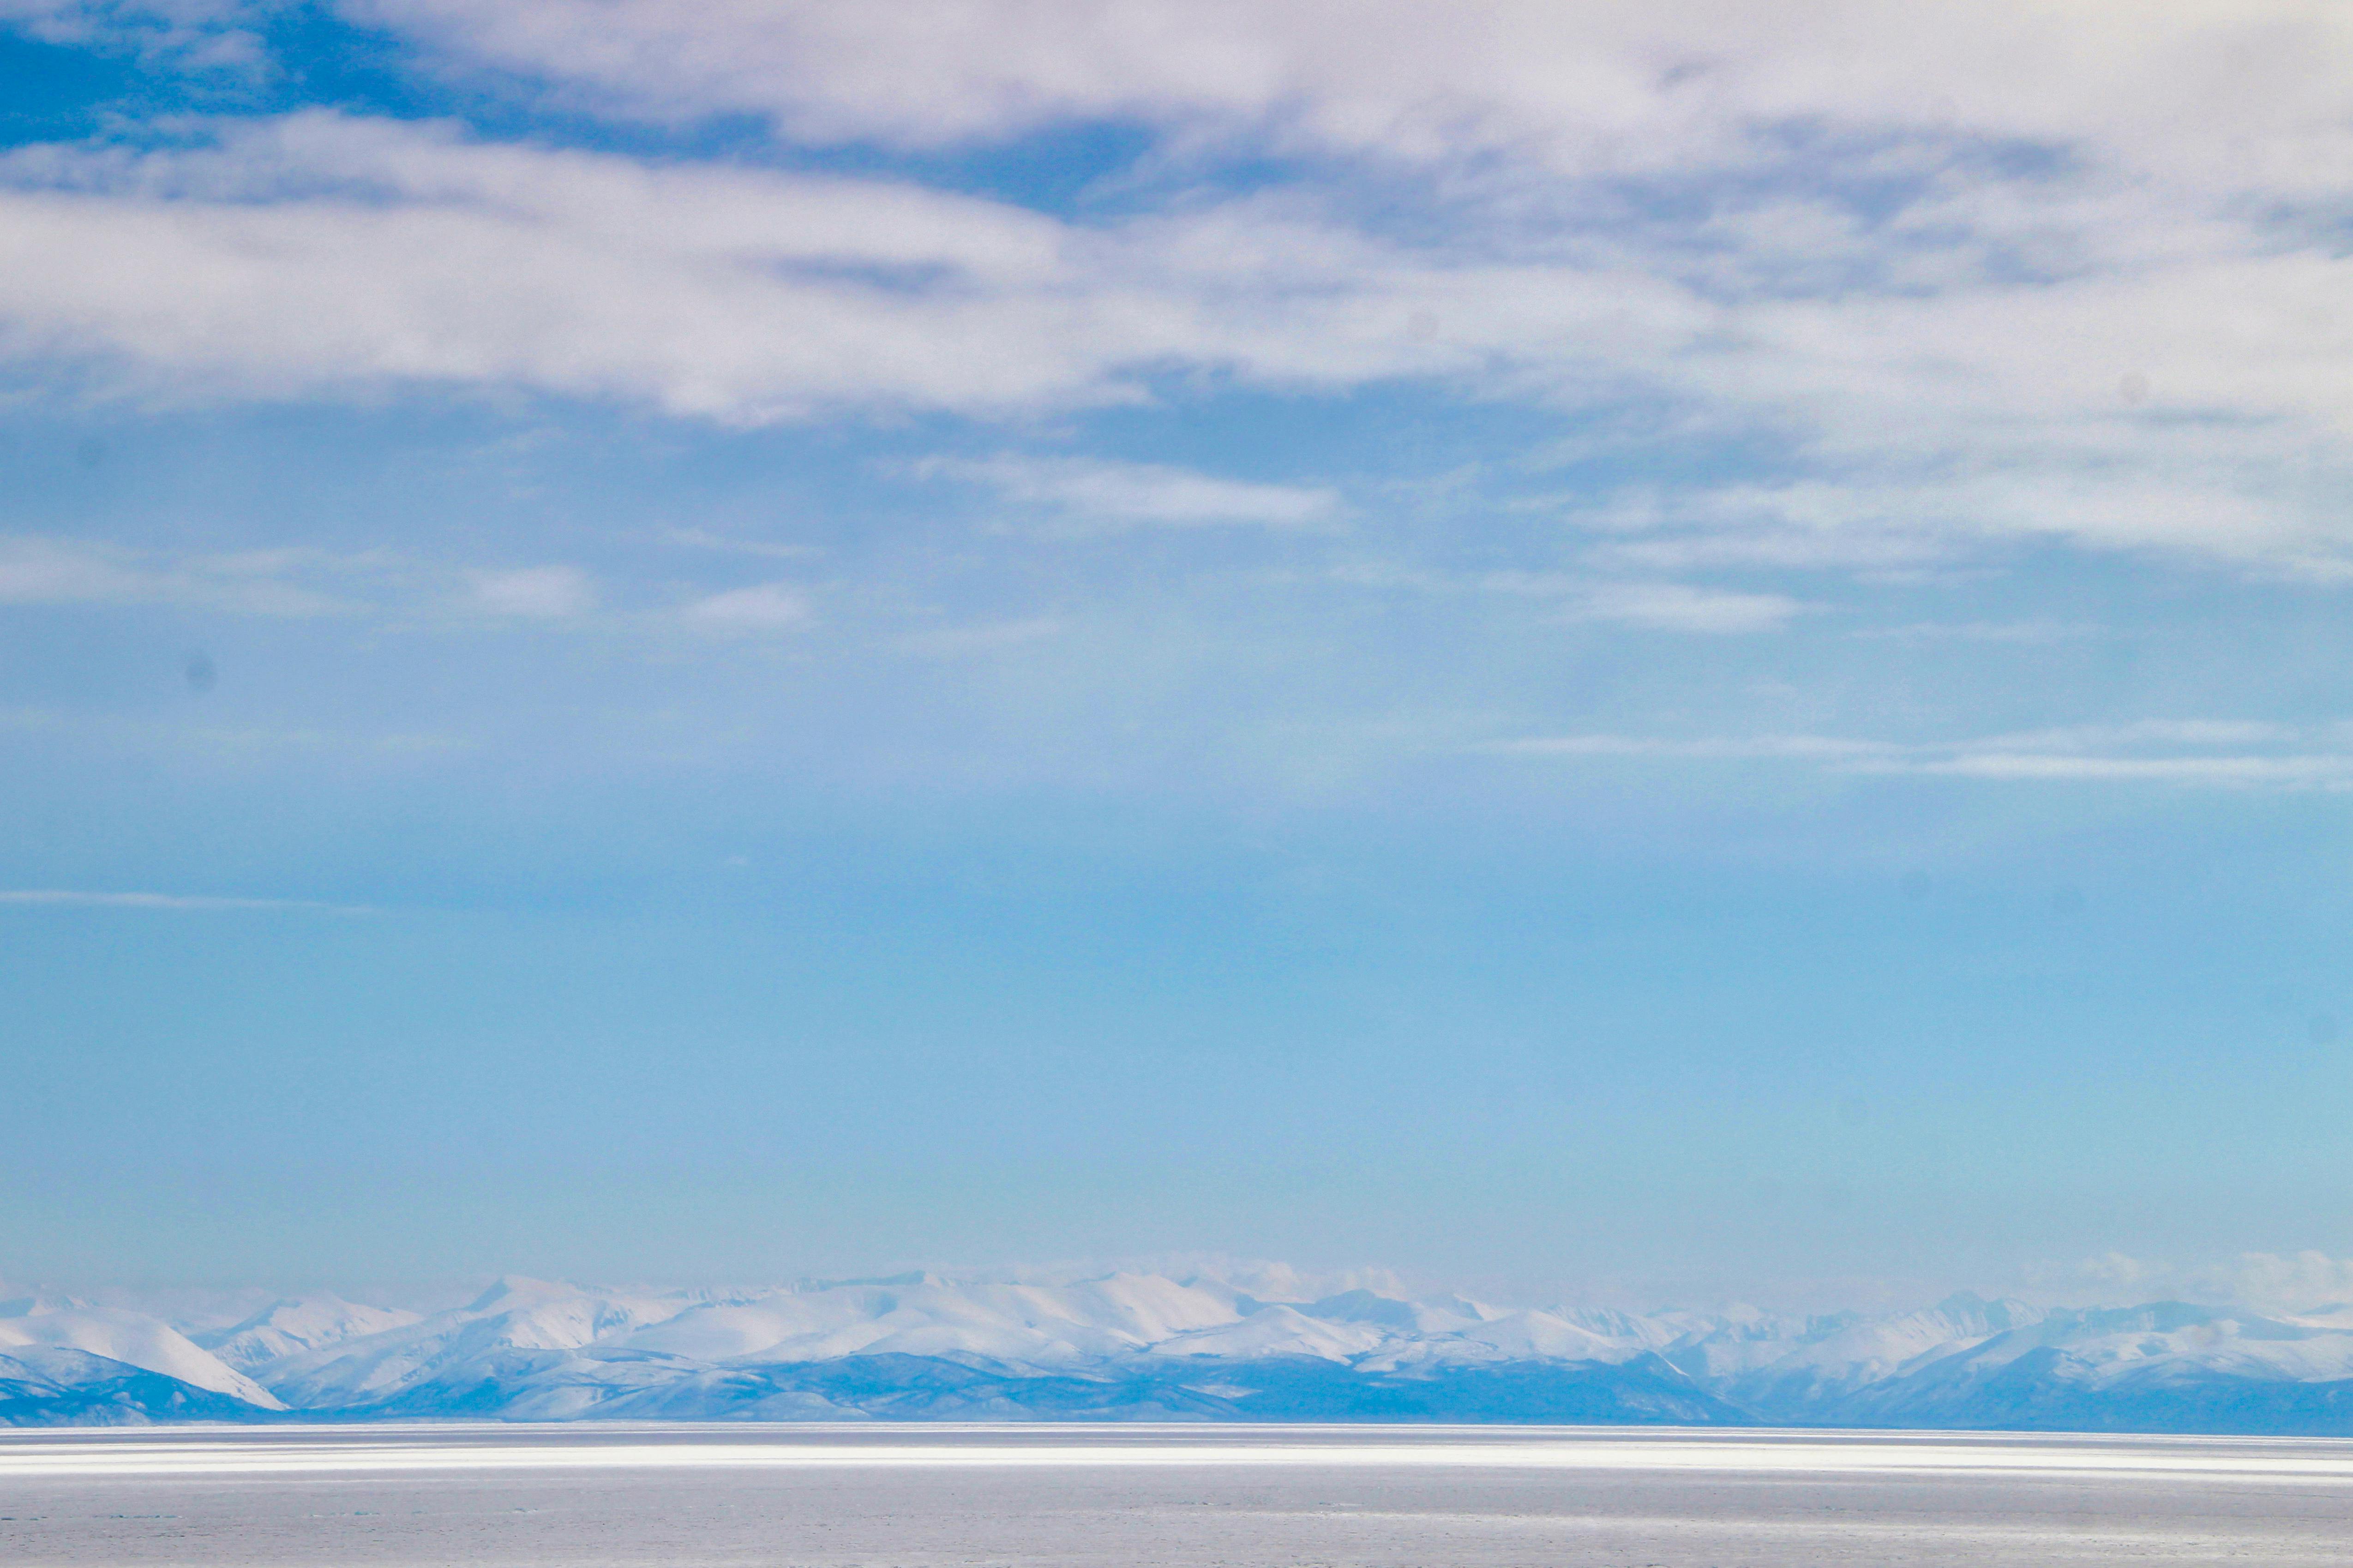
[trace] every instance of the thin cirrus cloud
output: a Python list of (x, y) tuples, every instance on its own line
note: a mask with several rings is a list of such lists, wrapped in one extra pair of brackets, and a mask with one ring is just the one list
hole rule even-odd
[(300, 573), (333, 569), (338, 563), (315, 552), (275, 551), (175, 555), (90, 541), (23, 536), (0, 539), (0, 605), (174, 605), (236, 614), (301, 618), (344, 612), (355, 607), (348, 599), (298, 581)]
[(1339, 496), (1330, 489), (1232, 480), (1172, 466), (1081, 458), (1047, 458), (1004, 455), (983, 460), (933, 459), (919, 466), (921, 475), (963, 480), (992, 488), (1014, 504), (1046, 510), (1066, 532), (1107, 532), (1142, 526), (1251, 525), (1280, 529), (1329, 527), (1343, 512)]
[(1441, 595), (1490, 595), (1551, 603), (1559, 620), (1605, 623), (1645, 630), (1717, 636), (1771, 632), (1784, 629), (1794, 617), (1820, 610), (1823, 606), (1780, 594), (1743, 591), (1664, 579), (1607, 578), (1572, 573), (1509, 571), (1456, 574), (1426, 570), (1401, 571), (1384, 563), (1345, 563), (1327, 574), (1330, 580), (1360, 588), (1407, 591)]
[(806, 592), (786, 583), (769, 583), (728, 590), (694, 600), (679, 612), (685, 624), (694, 629), (715, 634), (753, 635), (799, 630), (812, 622), (812, 609)]
[(2187, 1300), (2238, 1302), (2262, 1310), (2295, 1312), (2340, 1305), (2353, 1294), (2353, 1260), (2335, 1258), (2316, 1248), (2288, 1255), (2248, 1251), (2230, 1260), (2182, 1266), (2112, 1250), (2097, 1254), (2066, 1268), (2042, 1268), (2030, 1271), (2039, 1281), (2091, 1281), (2147, 1298), (2160, 1291)]
[(2147, 721), (2130, 723), (2062, 727), (1948, 742), (1912, 742), (1803, 733), (1679, 738), (1596, 732), (1517, 738), (1483, 743), (1476, 749), (1490, 755), (1589, 760), (1622, 759), (1690, 763), (1769, 762), (1799, 763), (1843, 773), (1939, 775), (2001, 782), (2135, 782), (2223, 788), (2353, 789), (2353, 752), (2340, 728), (2233, 721)]
[(304, 547), (206, 552), (138, 548), (103, 541), (18, 536), (0, 539), (0, 605), (185, 608), (227, 615), (300, 619), (367, 615), (405, 606), (422, 607), (439, 593), (441, 607), (468, 616), (548, 621), (581, 616), (597, 607), (600, 594), (588, 573), (574, 565), (456, 569), (376, 552), (346, 556)]
[(1871, 577), (1899, 578), (1937, 572), (1988, 549), (2054, 533), (2101, 547), (2205, 553), (2322, 580), (2342, 578), (2347, 569), (2325, 521), (2273, 507), (2232, 488), (2221, 476), (2232, 447), (2259, 460), (2266, 443), (2259, 434), (2183, 431), (2174, 449), (2118, 473), (2122, 451), (2113, 453), (2092, 473), (2021, 472), (1978, 458), (1952, 470), (1909, 479), (1743, 479), (1700, 489), (1633, 487), (1571, 510), (1567, 520), (1594, 541), (1586, 558), (1598, 566), (1662, 572), (1732, 569), (1842, 570)]
[[(592, 574), (570, 563), (504, 568), (457, 568), (382, 553), (343, 557), (312, 550), (265, 550), (209, 553), (143, 550), (104, 542), (22, 536), (0, 539), (0, 605), (97, 607), (179, 607), (228, 615), (293, 618), (428, 610), (428, 621), (445, 618), (552, 626), (589, 616), (601, 606), (604, 595)], [(807, 595), (793, 584), (774, 583), (714, 593), (649, 618), (675, 617), (692, 628), (720, 632), (765, 632), (800, 628), (813, 619)], [(756, 552), (800, 556), (807, 552), (765, 546)]]
[(0, 0), (0, 23), (13, 24), (44, 42), (68, 46), (97, 44), (134, 49), (147, 58), (179, 69), (244, 76), (266, 68), (267, 57), (257, 27), (270, 7), (267, 0)]
[(464, 607), (483, 615), (534, 620), (560, 620), (582, 616), (596, 608), (599, 596), (594, 581), (583, 569), (568, 565), (546, 565), (502, 570), (475, 570), (465, 574)]
[(1573, 601), (1568, 614), (1574, 618), (1602, 621), (1653, 630), (1715, 635), (1735, 635), (1780, 630), (1792, 617), (1813, 607), (1786, 595), (1719, 589), (1672, 582), (1597, 584), (1585, 589)]

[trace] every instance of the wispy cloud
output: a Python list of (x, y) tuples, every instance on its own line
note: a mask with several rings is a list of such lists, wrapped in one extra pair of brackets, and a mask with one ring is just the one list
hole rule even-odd
[(579, 567), (562, 564), (503, 570), (476, 570), (465, 574), (466, 592), (463, 603), (467, 609), (488, 615), (546, 620), (569, 618), (586, 614), (596, 607), (598, 594), (593, 579)]
[(512, 568), (473, 568), (402, 558), (383, 551), (344, 556), (308, 548), (276, 548), (210, 552), (133, 547), (99, 540), (0, 536), (0, 605), (112, 606), (164, 605), (214, 613), (292, 618), (357, 615), (403, 609), (442, 615), (556, 621), (586, 615), (599, 603), (596, 584), (585, 570), (567, 564)]
[(299, 573), (333, 565), (312, 552), (164, 553), (85, 541), (21, 536), (0, 539), (0, 604), (114, 605), (170, 605), (240, 614), (300, 617), (337, 613), (356, 607), (348, 601), (297, 581)]
[(983, 460), (936, 459), (923, 464), (919, 472), (991, 486), (1014, 503), (1050, 510), (1067, 531), (1105, 533), (1139, 526), (1254, 525), (1275, 528), (1314, 527), (1330, 523), (1343, 510), (1337, 493), (1328, 489), (1233, 480), (1176, 467), (1091, 458), (1007, 455)]
[(1438, 594), (1490, 594), (1556, 604), (1561, 619), (1610, 623), (1650, 630), (1707, 635), (1737, 635), (1780, 630), (1794, 617), (1821, 607), (1784, 595), (1736, 590), (1670, 580), (1610, 578), (1573, 572), (1504, 570), (1466, 574), (1403, 567), (1385, 563), (1359, 561), (1338, 565), (1327, 574), (1332, 580), (1374, 590), (1403, 590)]
[(1474, 749), (1492, 754), (1540, 757), (1640, 758), (1712, 760), (1794, 759), (1820, 761), (1887, 756), (1898, 750), (1882, 742), (1804, 734), (1669, 739), (1604, 733), (1531, 737), (1486, 742)]
[(805, 559), (822, 555), (822, 549), (813, 545), (747, 539), (721, 534), (701, 528), (679, 528), (666, 531), (661, 537), (670, 543), (694, 549), (782, 560)]
[(1778, 630), (1811, 605), (1781, 595), (1741, 592), (1669, 582), (1596, 584), (1581, 591), (1570, 613), (1577, 617), (1664, 631), (1720, 635), (1736, 635)]
[(2199, 1283), (2206, 1290), (2256, 1303), (2301, 1310), (2353, 1303), (2353, 1258), (2337, 1258), (2317, 1250), (2307, 1250), (2289, 1256), (2263, 1253), (2244, 1253), (2229, 1264), (2198, 1271)]
[(2266, 756), (2107, 756), (2093, 754), (2010, 752), (1990, 749), (1961, 751), (1948, 757), (1921, 756), (1878, 760), (1858, 765), (1854, 771), (1955, 775), (1994, 780), (2140, 781), (2225, 786), (2353, 787), (2353, 754)]
[(812, 613), (807, 593), (791, 584), (771, 583), (733, 589), (709, 595), (685, 605), (680, 615), (692, 627), (716, 633), (752, 634), (797, 630), (810, 624)]
[(1599, 732), (1527, 737), (1487, 742), (1476, 748), (1490, 754), (1534, 757), (1793, 762), (1848, 773), (1938, 775), (2020, 782), (2142, 782), (2232, 788), (2353, 789), (2353, 751), (2338, 730), (2226, 721), (2152, 721), (2135, 723), (2049, 729), (1948, 742), (1905, 742), (1804, 733), (1674, 738)]
[(0, 536), (0, 605), (169, 606), (218, 614), (297, 618), (411, 611), (429, 622), (451, 617), (551, 623), (576, 619), (597, 610), (603, 597), (594, 575), (574, 564), (475, 568), (400, 557), (383, 552), (341, 556), (311, 549), (269, 549), (213, 552), (142, 549), (100, 541)]
[(1895, 626), (1858, 628), (1851, 634), (1858, 639), (1926, 643), (1946, 641), (2031, 645), (2044, 645), (2101, 635), (2105, 628), (2097, 624), (2043, 620), (2007, 621), (1977, 620), (1957, 622), (1918, 622)]
[(109, 892), (69, 889), (0, 889), (0, 905), (118, 909), (174, 912), (282, 911), (352, 915), (375, 912), (366, 906), (344, 905), (312, 900), (172, 894), (146, 891)]
[(152, 61), (187, 70), (253, 74), (267, 65), (259, 27), (271, 5), (263, 0), (0, 0), (0, 22), (14, 24), (44, 41), (64, 45), (100, 45), (136, 51)]
[(2046, 1265), (2029, 1269), (2029, 1277), (2039, 1286), (2064, 1290), (2071, 1284), (2086, 1281), (2136, 1303), (2159, 1294), (2293, 1314), (2353, 1303), (2353, 1261), (2312, 1249), (2290, 1255), (2250, 1252), (2224, 1260), (2184, 1264), (2141, 1258), (2113, 1250), (2084, 1259), (2072, 1267)]

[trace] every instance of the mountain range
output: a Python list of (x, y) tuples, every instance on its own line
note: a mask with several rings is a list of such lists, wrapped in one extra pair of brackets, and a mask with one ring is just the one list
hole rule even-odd
[(2056, 1310), (1962, 1294), (1921, 1310), (1889, 1315), (1534, 1310), (1360, 1288), (1314, 1295), (1282, 1269), (1118, 1273), (1047, 1282), (917, 1274), (741, 1291), (601, 1289), (508, 1277), (467, 1303), (431, 1310), (362, 1304), (325, 1293), (260, 1301), (242, 1295), (92, 1300), (36, 1292), (0, 1303), (0, 1425), (405, 1419), (1451, 1421), (2353, 1434), (2353, 1304), (2285, 1314), (2173, 1301), (2118, 1309)]

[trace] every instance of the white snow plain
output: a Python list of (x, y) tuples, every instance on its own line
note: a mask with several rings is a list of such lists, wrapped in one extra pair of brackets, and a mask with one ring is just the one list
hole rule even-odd
[(158, 1428), (0, 1433), (0, 1560), (23, 1568), (370, 1564), (1462, 1564), (1721, 1565), (2263, 1563), (2290, 1568), (2340, 1563), (2353, 1532), (2353, 1441), (1497, 1427), (941, 1426), (515, 1426), (438, 1425), (301, 1430)]

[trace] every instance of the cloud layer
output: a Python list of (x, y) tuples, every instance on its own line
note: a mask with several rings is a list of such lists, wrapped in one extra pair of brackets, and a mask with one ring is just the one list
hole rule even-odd
[[(1741, 443), (1779, 453), (1768, 471), (1589, 497), (1576, 521), (1644, 570), (1920, 567), (2031, 538), (2222, 559), (2263, 571), (2335, 575), (2347, 568), (2353, 441), (2353, 276), (2333, 240), (2353, 159), (2346, 29), (2307, 6), (2159, 7), (2126, 26), (2094, 8), (1906, 16), (1887, 6), (1814, 5), (1803, 27), (1721, 5), (1384, 7), (984, 4), (869, 8), (381, 0), (363, 12), (459, 73), (488, 70), (578, 110), (679, 121), (733, 111), (767, 116), (783, 142), (925, 148), (1009, 140), (1076, 122), (1145, 124), (1155, 140), (1130, 193), (1075, 216), (899, 175), (824, 176), (483, 138), (457, 128), (321, 112), (197, 126), (161, 143), (29, 147), (8, 159), (0, 206), (0, 316), (11, 352), (156, 397), (276, 397), (384, 386), (527, 390), (739, 424), (934, 411), (987, 419), (1196, 395), (1192, 376), (1318, 396), (1410, 381), (1602, 420), (1620, 443)], [(1096, 470), (1100, 516), (1140, 504)], [(1022, 459), (1030, 493), (1082, 484)]]

